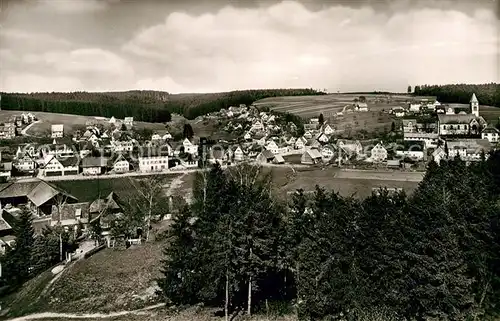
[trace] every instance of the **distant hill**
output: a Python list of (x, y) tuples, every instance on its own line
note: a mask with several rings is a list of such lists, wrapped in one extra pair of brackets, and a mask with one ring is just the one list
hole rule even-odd
[(469, 104), (472, 94), (475, 93), (481, 105), (486, 105), (500, 107), (500, 84), (492, 83), (487, 84), (460, 84), (438, 85), (431, 85), (415, 86), (414, 95), (423, 95), (436, 96), (439, 102), (454, 103)]
[(326, 94), (312, 89), (260, 89), (258, 90), (250, 90), (200, 94), (193, 93), (181, 94), (172, 94), (160, 91), (144, 91), (136, 90), (120, 92), (77, 92), (63, 93), (59, 92), (45, 93), (2, 93), (1, 108), (8, 110), (38, 111), (81, 115), (124, 118), (130, 116), (139, 121), (154, 122), (168, 122), (171, 118), (171, 113), (181, 114), (188, 119), (193, 119), (199, 116), (225, 108), (241, 104), (251, 104), (255, 101), (266, 97), (287, 96), (320, 95)]

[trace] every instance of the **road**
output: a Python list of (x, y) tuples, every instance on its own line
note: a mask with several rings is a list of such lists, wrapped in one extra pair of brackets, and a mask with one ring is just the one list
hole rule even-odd
[(26, 321), (31, 320), (54, 319), (87, 319), (110, 318), (114, 318), (126, 315), (149, 315), (148, 311), (150, 311), (164, 306), (166, 305), (163, 303), (158, 304), (141, 309), (129, 311), (120, 311), (107, 314), (98, 313), (90, 314), (81, 314), (59, 313), (50, 312), (38, 313), (24, 316), (8, 320), (9, 321)]
[(346, 169), (340, 169), (335, 176), (337, 178), (362, 179), (367, 180), (374, 180), (397, 181), (421, 182), (426, 172), (416, 172), (394, 171), (384, 171), (368, 170)]
[(35, 124), (40, 122), (40, 120), (38, 120), (34, 122), (25, 127), (21, 132), (21, 135), (24, 136), (31, 137), (32, 135), (27, 134), (27, 130), (28, 130)]

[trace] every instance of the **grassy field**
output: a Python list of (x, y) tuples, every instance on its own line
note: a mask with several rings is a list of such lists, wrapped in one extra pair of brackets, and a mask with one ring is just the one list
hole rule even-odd
[(339, 173), (339, 168), (327, 168), (324, 170), (316, 169), (312, 170), (304, 169), (297, 169), (294, 175), (291, 168), (279, 167), (275, 167), (271, 169), (273, 174), (273, 182), (275, 190), (280, 197), (286, 198), (288, 193), (301, 189), (308, 191), (313, 191), (316, 185), (337, 192), (341, 195), (346, 197), (351, 196), (358, 198), (365, 198), (371, 195), (373, 188), (402, 188), (407, 194), (411, 194), (418, 186), (418, 182), (414, 181), (405, 181), (406, 176), (415, 176), (412, 174), (406, 174), (402, 172), (390, 172), (374, 174), (367, 172), (356, 172), (352, 174)]
[[(77, 198), (81, 202), (93, 201), (100, 196), (103, 197), (107, 196), (112, 191), (116, 193), (120, 198), (125, 200), (131, 196), (137, 194), (131, 182), (129, 177), (124, 177), (122, 178), (99, 179), (66, 181), (54, 181), (53, 183)], [(172, 181), (178, 175), (172, 174), (165, 176), (165, 182), (168, 183)]]
[[(38, 112), (33, 112), (40, 121), (32, 126), (27, 130), (27, 134), (35, 136), (46, 136), (51, 134), (51, 124), (63, 124), (65, 133), (70, 133), (74, 130), (84, 127), (87, 121), (90, 120), (97, 124), (99, 123), (109, 127), (111, 127), (107, 119), (101, 117), (85, 116), (65, 114)], [(148, 128), (152, 130), (160, 130), (165, 128), (165, 125), (161, 123), (134, 122), (134, 127), (139, 129), (144, 128)], [(0, 113), (0, 122), (4, 122), (14, 115), (21, 115), (23, 111), (2, 110)]]
[(106, 312), (124, 310), (134, 310), (152, 304), (152, 300), (155, 290), (155, 281), (160, 275), (160, 270), (163, 245), (159, 243), (149, 243), (123, 250), (109, 248), (105, 249), (86, 259), (78, 261), (55, 283), (47, 294), (50, 300), (44, 310), (51, 311), (79, 313)]
[(389, 98), (387, 95), (363, 94), (330, 94), (319, 96), (293, 96), (265, 98), (254, 103), (257, 107), (268, 107), (273, 110), (292, 113), (305, 118), (316, 117), (322, 112), (325, 116), (341, 112), (345, 105), (353, 104), (354, 99), (360, 96), (365, 96), (370, 110), (379, 111), (383, 109), (389, 109), (392, 107), (399, 106), (408, 100), (415, 98), (416, 99), (424, 98), (431, 99), (435, 97), (414, 97), (406, 95), (393, 95)]

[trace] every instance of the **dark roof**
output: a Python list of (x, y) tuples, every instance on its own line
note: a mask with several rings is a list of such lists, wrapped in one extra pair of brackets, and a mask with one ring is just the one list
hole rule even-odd
[(268, 150), (265, 150), (261, 152), (261, 155), (267, 159), (269, 160), (270, 159), (274, 159), (275, 156), (272, 152)]
[(104, 167), (107, 165), (108, 159), (109, 158), (103, 157), (98, 157), (88, 156), (82, 159), (81, 167)]
[(14, 222), (15, 224), (15, 219), (11, 214), (4, 210), (3, 209), (0, 213), (0, 231), (11, 230), (12, 230), (13, 226)]
[(56, 159), (65, 167), (72, 166), (77, 166), (79, 163), (79, 158), (77, 157), (65, 157), (64, 158), (60, 158)]
[(472, 120), (476, 118), (476, 116), (472, 114), (452, 114), (454, 115), (439, 114), (438, 117), (439, 121), (441, 124), (454, 123), (469, 124)]
[(481, 132), (486, 133), (500, 133), (500, 132), (497, 128), (493, 127), (487, 127)]
[(101, 212), (106, 209), (121, 209), (121, 207), (118, 203), (118, 199), (117, 195), (113, 192), (111, 192), (106, 198), (102, 199), (98, 199), (94, 201), (90, 204), (89, 211), (91, 213), (97, 213)]
[(4, 198), (25, 197), (39, 184), (39, 180), (34, 182), (19, 182), (11, 183), (2, 190), (0, 192), (0, 199)]
[[(89, 212), (90, 204), (87, 202), (83, 202), (84, 203), (64, 204), (61, 208), (61, 216), (62, 214), (61, 220), (65, 220), (76, 219), (77, 212), (80, 212), (80, 217), (83, 219), (89, 219)], [(59, 208), (53, 204), (52, 209), (52, 220), (57, 222), (59, 219)]]
[(37, 206), (39, 206), (43, 204), (55, 196), (59, 194), (63, 195), (69, 198), (76, 200), (76, 198), (53, 185), (41, 180), (33, 182), (18, 182), (12, 183), (2, 190), (0, 192), (0, 199), (19, 197), (26, 197)]
[(141, 150), (139, 150), (139, 157), (151, 157), (168, 156), (168, 146), (164, 145), (163, 144), (162, 148), (145, 148)]

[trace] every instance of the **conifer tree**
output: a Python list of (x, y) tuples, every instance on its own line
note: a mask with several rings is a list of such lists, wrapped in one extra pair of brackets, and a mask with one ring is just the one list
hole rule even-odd
[(17, 271), (13, 274), (12, 282), (17, 285), (26, 281), (30, 278), (32, 265), (31, 254), (34, 242), (34, 230), (32, 224), (32, 218), (31, 213), (27, 211), (23, 211), (20, 215), (13, 227), (14, 231), (14, 235), (16, 238), (14, 248), (10, 254), (15, 265)]

